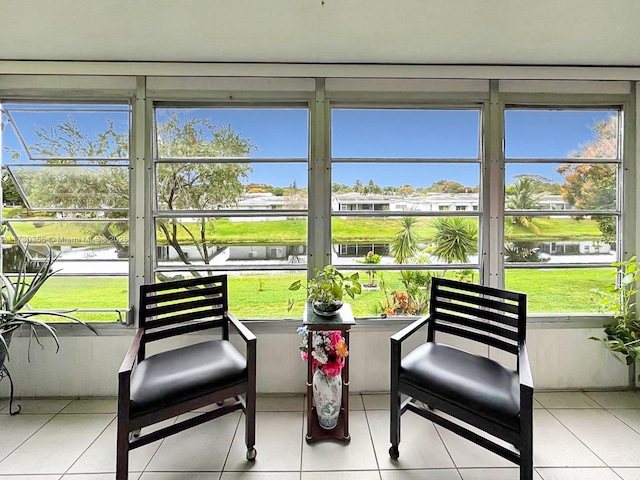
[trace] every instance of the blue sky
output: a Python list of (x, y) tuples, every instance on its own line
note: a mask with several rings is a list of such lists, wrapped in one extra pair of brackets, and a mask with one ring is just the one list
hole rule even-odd
[[(339, 109), (332, 112), (332, 154), (334, 158), (460, 158), (462, 163), (453, 165), (441, 163), (417, 164), (343, 163), (333, 165), (333, 181), (353, 185), (357, 178), (366, 184), (370, 179), (382, 186), (427, 186), (438, 180), (452, 180), (470, 186), (478, 184), (479, 169), (477, 164), (463, 161), (478, 158), (480, 118), (478, 110), (415, 110)], [(600, 110), (551, 111), (547, 110), (510, 110), (505, 113), (506, 155), (511, 158), (537, 157), (546, 158), (563, 158), (584, 144), (593, 140), (592, 125), (597, 121), (605, 119), (616, 112)], [(273, 158), (306, 158), (308, 154), (308, 112), (304, 109), (227, 109), (185, 110), (186, 115), (206, 116), (216, 125), (227, 125), (258, 147), (254, 157)], [(282, 163), (277, 165), (254, 164), (250, 181), (286, 187), (295, 180), (299, 187), (307, 185), (307, 169), (305, 164)], [(120, 128), (127, 128), (127, 112), (109, 105), (98, 112), (74, 114), (78, 124), (86, 133), (93, 134), (106, 128), (106, 118), (114, 119)], [(69, 117), (69, 112), (15, 112), (14, 117), (28, 144), (34, 142), (33, 125), (49, 126)], [(563, 180), (554, 170), (559, 164), (511, 164), (507, 166), (507, 183), (512, 183), (512, 176), (521, 173), (536, 173), (555, 181)], [(11, 128), (5, 128), (3, 146), (21, 150)], [(9, 162), (7, 155), (3, 152), (3, 162)], [(161, 109), (158, 114), (160, 122), (164, 114)]]

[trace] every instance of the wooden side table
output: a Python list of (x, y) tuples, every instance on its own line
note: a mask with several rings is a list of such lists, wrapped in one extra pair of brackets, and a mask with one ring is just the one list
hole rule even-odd
[[(327, 430), (320, 427), (313, 403), (313, 392), (312, 388), (313, 372), (311, 357), (307, 363), (307, 380), (306, 384), (307, 390), (307, 425), (306, 442), (311, 443), (322, 440), (333, 439), (347, 443), (351, 440), (349, 429), (349, 356), (347, 356), (341, 373), (342, 377), (342, 403), (337, 426), (331, 430)], [(307, 303), (304, 310), (303, 324), (309, 330), (308, 341), (308, 351), (312, 352), (313, 331), (328, 331), (339, 330), (344, 337), (347, 348), (349, 348), (349, 332), (355, 321), (350, 304), (345, 303), (334, 317), (325, 317), (315, 314), (311, 305)]]

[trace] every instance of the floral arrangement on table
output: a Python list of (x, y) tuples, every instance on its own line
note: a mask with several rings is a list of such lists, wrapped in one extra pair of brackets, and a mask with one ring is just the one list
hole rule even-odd
[[(318, 331), (313, 333), (311, 357), (313, 370), (319, 369), (320, 371), (328, 376), (339, 376), (344, 365), (345, 359), (349, 355), (345, 340), (340, 331)], [(308, 342), (308, 338), (309, 332), (306, 326), (300, 326), (297, 330), (298, 334), (302, 336), (299, 348), (301, 357), (304, 362), (309, 361)]]

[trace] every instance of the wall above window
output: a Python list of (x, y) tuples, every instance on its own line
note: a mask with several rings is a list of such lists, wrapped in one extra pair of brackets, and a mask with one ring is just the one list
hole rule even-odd
[(82, 0), (59, 1), (53, 9), (48, 1), (4, 0), (0, 9), (4, 40), (0, 46), (0, 60), (37, 60), (221, 62), (354, 63), (390, 64), (599, 65), (638, 66), (640, 4), (635, 0), (604, 1), (598, 0), (542, 0), (535, 2), (506, 2), (497, 0), (448, 2), (409, 0), (400, 5), (388, 0), (310, 0), (293, 2), (289, 0), (251, 1), (130, 2), (89, 2)]

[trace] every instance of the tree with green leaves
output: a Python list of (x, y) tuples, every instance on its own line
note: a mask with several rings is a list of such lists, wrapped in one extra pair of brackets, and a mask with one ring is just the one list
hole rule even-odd
[[(545, 179), (536, 175), (518, 175), (511, 195), (508, 195), (506, 203), (507, 209), (514, 210), (536, 210), (541, 208), (540, 201), (544, 191)], [(520, 215), (512, 217), (512, 222), (517, 225), (527, 229), (538, 235), (540, 234), (540, 229), (533, 221), (532, 216), (525, 216)]]
[(448, 263), (469, 263), (469, 255), (477, 253), (477, 236), (478, 234), (476, 226), (469, 221), (459, 217), (442, 217), (434, 220), (433, 225), (436, 229), (434, 239), (435, 247), (432, 253), (442, 260)]
[[(156, 166), (156, 191), (158, 208), (162, 210), (214, 210), (234, 205), (246, 190), (243, 183), (251, 169), (248, 164), (236, 161), (188, 162), (189, 158), (235, 159), (248, 156), (257, 148), (247, 139), (242, 137), (229, 126), (214, 125), (208, 119), (183, 117), (173, 110), (157, 127), (157, 156), (162, 159), (181, 159), (180, 163), (162, 162)], [(48, 164), (75, 164), (78, 158), (101, 167), (81, 166), (70, 168), (42, 168), (34, 172), (22, 172), (27, 195), (50, 208), (95, 208), (102, 205), (106, 208), (127, 208), (129, 203), (128, 174), (125, 168), (111, 165), (108, 159), (128, 157), (128, 132), (119, 132), (110, 120), (107, 129), (94, 136), (86, 135), (72, 118), (49, 128), (40, 127), (35, 131), (39, 141), (30, 148), (40, 156), (49, 158)], [(184, 249), (183, 235), (197, 249), (201, 261), (208, 265), (215, 254), (211, 236), (214, 221), (203, 217), (197, 220), (197, 227), (193, 229), (193, 220), (186, 221), (180, 218), (159, 218), (156, 225), (167, 244), (173, 248), (185, 265), (191, 265), (193, 261)], [(98, 215), (108, 221), (101, 234), (120, 251), (124, 246), (119, 244), (119, 237), (126, 231), (125, 212), (105, 211), (90, 214), (82, 213), (77, 216)]]
[(395, 235), (390, 244), (390, 252), (394, 259), (395, 263), (400, 264), (405, 264), (410, 263), (416, 256), (418, 252), (418, 238), (415, 232), (414, 228), (417, 222), (417, 218), (413, 217), (403, 217), (401, 221), (401, 229)]

